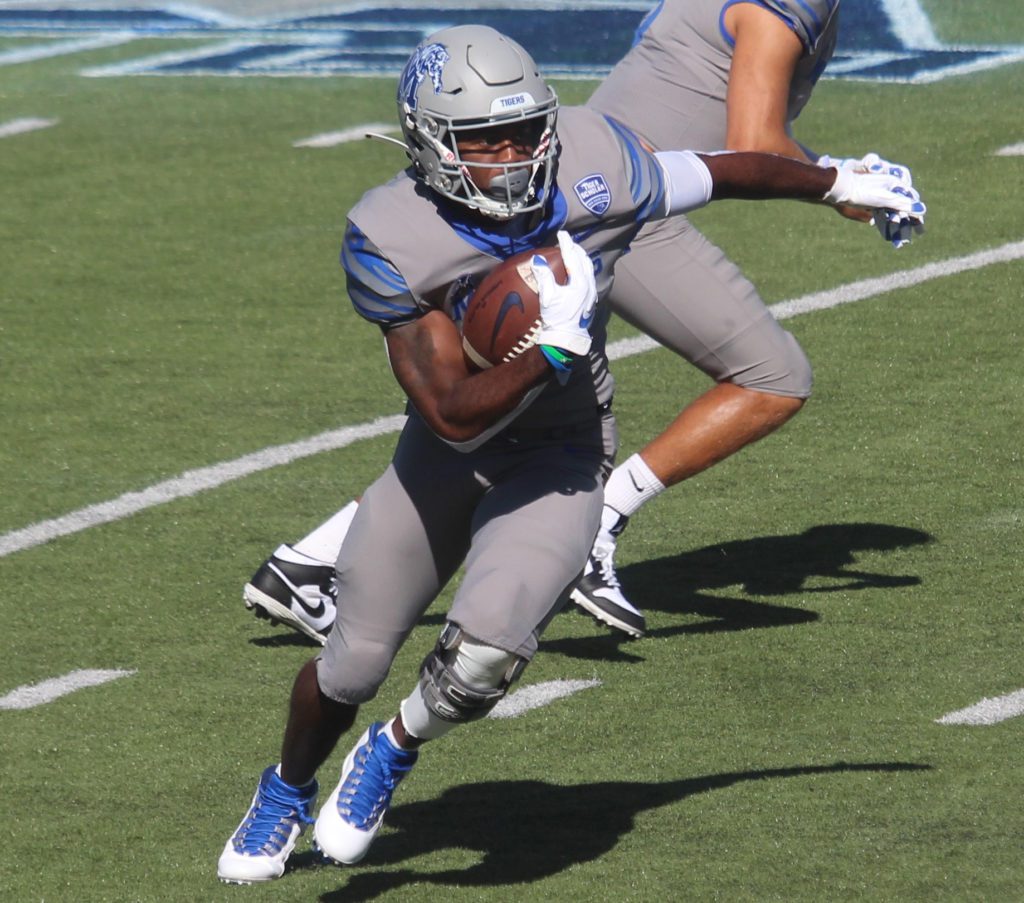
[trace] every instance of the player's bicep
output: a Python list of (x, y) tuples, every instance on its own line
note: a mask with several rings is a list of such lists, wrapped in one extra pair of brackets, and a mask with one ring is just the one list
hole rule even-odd
[(770, 11), (751, 3), (739, 3), (730, 7), (725, 17), (735, 43), (727, 91), (727, 150), (753, 150), (803, 156), (788, 132), (787, 123), (789, 92), (796, 66), (805, 50), (800, 38), (787, 23)]

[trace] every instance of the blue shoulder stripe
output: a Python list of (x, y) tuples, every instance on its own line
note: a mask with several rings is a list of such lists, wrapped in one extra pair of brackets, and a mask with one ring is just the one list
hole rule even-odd
[(620, 143), (624, 152), (624, 160), (629, 169), (629, 180), (631, 199), (637, 210), (636, 216), (639, 223), (645, 221), (663, 210), (665, 202), (665, 186), (663, 173), (659, 164), (652, 154), (644, 148), (640, 140), (633, 132), (611, 117), (604, 116)]
[(357, 226), (350, 222), (347, 227), (341, 250), (340, 260), (347, 276), (347, 290), (354, 307), (361, 317), (380, 324), (393, 324), (414, 318), (419, 312), (414, 299), (403, 276)]
[[(812, 39), (812, 43), (816, 42), (820, 35), (823, 24), (816, 11), (804, 0), (796, 0), (797, 5), (804, 10), (810, 18), (814, 26), (813, 32), (809, 32)], [(782, 0), (776, 0), (782, 9), (787, 9), (787, 4)]]
[(643, 38), (655, 19), (661, 12), (664, 6), (665, 0), (660, 0), (642, 19), (635, 31), (632, 46), (636, 46)]
[(406, 293), (397, 297), (406, 303), (396, 303), (388, 300), (371, 290), (349, 274), (347, 281), (347, 290), (354, 308), (361, 317), (380, 325), (392, 325), (416, 318), (419, 314), (419, 310), (412, 301), (412, 296)]
[(754, 3), (777, 16), (796, 34), (805, 48), (805, 52), (810, 53), (819, 40), (825, 25), (819, 10), (829, 16), (840, 0), (816, 0), (816, 4), (806, 0), (726, 0), (721, 9), (719, 17), (719, 32), (730, 47), (735, 47), (735, 39), (727, 30), (725, 24), (725, 14), (730, 7), (738, 3)]
[(341, 263), (347, 274), (354, 276), (361, 282), (374, 288), (382, 294), (396, 294), (409, 290), (404, 279), (391, 263), (355, 224), (348, 222), (341, 251)]

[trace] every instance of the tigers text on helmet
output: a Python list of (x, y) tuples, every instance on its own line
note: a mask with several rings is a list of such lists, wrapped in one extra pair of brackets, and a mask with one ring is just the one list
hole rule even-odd
[[(442, 29), (421, 42), (407, 62), (399, 80), (397, 103), (405, 144), (418, 179), (439, 195), (501, 220), (543, 207), (554, 177), (556, 152), (555, 127), (558, 105), (556, 93), (541, 76), (532, 58), (519, 44), (488, 26), (467, 25)], [(536, 127), (532, 158), (522, 162), (485, 165), (500, 172), (484, 191), (469, 177), (474, 166), (484, 166), (461, 159), (457, 143), (461, 134), (519, 122)]]

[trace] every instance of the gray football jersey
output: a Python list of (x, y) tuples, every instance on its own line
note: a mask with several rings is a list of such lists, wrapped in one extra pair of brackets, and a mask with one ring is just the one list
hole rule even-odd
[[(524, 232), (523, 216), (510, 223), (481, 221), (464, 208), (436, 198), (405, 170), (385, 185), (370, 190), (350, 212), (342, 253), (349, 294), (357, 313), (386, 329), (416, 318), (433, 309), (443, 309), (458, 322), (461, 318), (458, 290), (490, 271), (498, 262), (526, 249), (556, 245), (556, 231), (566, 229), (594, 261), (599, 296), (604, 298), (610, 288), (614, 264), (644, 222), (664, 215), (665, 189), (662, 171), (654, 157), (642, 148), (635, 135), (591, 109), (566, 106), (559, 111), (557, 133), (561, 148), (556, 181), (542, 217)], [(595, 319), (589, 369), (578, 364), (564, 387), (553, 380), (516, 421), (517, 428), (562, 426), (592, 419), (598, 406), (610, 400), (614, 389), (605, 351), (605, 330), (609, 314), (606, 303), (600, 303)]]
[[(735, 0), (662, 0), (641, 23), (634, 46), (596, 90), (587, 105), (626, 124), (657, 150), (687, 149), (708, 151), (724, 149), (726, 140), (726, 93), (734, 43), (724, 26), (724, 12)], [(800, 39), (804, 50), (791, 85), (788, 104), (788, 122), (797, 118), (836, 47), (840, 0), (755, 0), (760, 5), (780, 17)]]

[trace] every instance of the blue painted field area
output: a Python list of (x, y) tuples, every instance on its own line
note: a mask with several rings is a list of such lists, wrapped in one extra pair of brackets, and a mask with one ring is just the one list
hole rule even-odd
[[(306, 76), (396, 74), (413, 46), (426, 34), (448, 25), (472, 22), (491, 25), (526, 45), (547, 73), (557, 77), (600, 78), (631, 45), (635, 29), (651, 4), (634, 2), (594, 7), (584, 3), (559, 8), (523, 10), (519, 5), (447, 8), (399, 8), (384, 6), (242, 22), (202, 9), (144, 9), (0, 8), (0, 36), (39, 37), (47, 42), (39, 47), (22, 47), (0, 54), (0, 65), (80, 52), (101, 43), (126, 43), (143, 38), (195, 39), (195, 46), (166, 53), (131, 55), (113, 65), (82, 70), (89, 76), (140, 75)], [(904, 2), (896, 7), (891, 0), (846, 0), (839, 48), (826, 77), (919, 84), (1024, 59), (1024, 47), (946, 47), (936, 40), (925, 15)]]

